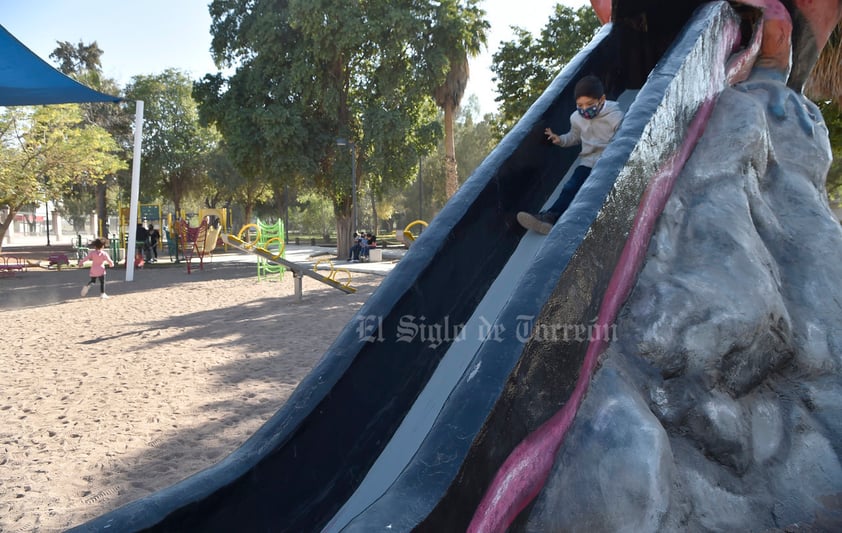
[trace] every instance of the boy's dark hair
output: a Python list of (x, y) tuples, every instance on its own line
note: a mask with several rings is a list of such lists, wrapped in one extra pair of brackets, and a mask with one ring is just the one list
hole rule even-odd
[(94, 245), (94, 248), (98, 250), (103, 248), (104, 244), (102, 240), (100, 239), (95, 239), (92, 244)]
[(600, 79), (593, 75), (588, 75), (579, 80), (576, 84), (574, 90), (574, 98), (577, 99), (583, 96), (598, 99), (602, 97), (605, 93), (604, 87)]

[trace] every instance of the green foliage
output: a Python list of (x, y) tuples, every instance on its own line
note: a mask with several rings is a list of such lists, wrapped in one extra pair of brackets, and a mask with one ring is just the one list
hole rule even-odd
[(96, 187), (83, 184), (76, 184), (63, 193), (61, 203), (62, 211), (64, 218), (70, 221), (75, 231), (81, 231), (90, 213), (94, 211), (96, 207), (96, 202), (95, 193)]
[(457, 157), (459, 172), (459, 184), (464, 183), (473, 172), (484, 160), (497, 144), (496, 132), (491, 114), (479, 119), (479, 104), (476, 97), (472, 96), (471, 100), (461, 110), (455, 134), (456, 136)]
[(209, 157), (208, 170), (208, 180), (205, 184), (203, 193), (205, 206), (212, 208), (218, 207), (220, 202), (231, 201), (237, 193), (237, 190), (244, 180), (240, 173), (236, 169), (231, 162), (227, 155), (223, 141)]
[(479, 54), (487, 40), (486, 33), (490, 26), (484, 18), (485, 12), (477, 6), (476, 0), (447, 0), (439, 2), (435, 14), (431, 35), (431, 46), (425, 51), (428, 56), (441, 56), (446, 69), (444, 77), (435, 88), (434, 95), (436, 103), (443, 111), (445, 139), (446, 189), (448, 197), (452, 196), (458, 188), (458, 164), (456, 159), (455, 140), (453, 129), (456, 111), (462, 100), (469, 76), (469, 56), (474, 57)]
[[(393, 234), (396, 227), (401, 229), (409, 222), (421, 218), (429, 222), (447, 201), (445, 182), (444, 140), (440, 140), (435, 151), (419, 159), (422, 187), (420, 191), (418, 181), (419, 169), (417, 165), (413, 172), (413, 177), (409, 182), (388, 186), (382, 190), (374, 191), (365, 184), (358, 194), (358, 207), (359, 229), (373, 232), (385, 238)], [(473, 95), (467, 104), (463, 105), (457, 118), (455, 130), (456, 146), (458, 150), (459, 182), (463, 184), (496, 145), (491, 114), (477, 121), (478, 101)], [(291, 211), (290, 220), (290, 229), (308, 235), (321, 235), (324, 230), (320, 225), (325, 217), (325, 204), (316, 201), (318, 196), (311, 193), (302, 196)], [(333, 221), (332, 211), (326, 215)], [(309, 217), (310, 222), (304, 222), (304, 217)]]
[(463, 96), (467, 79), (467, 71), (462, 71), (467, 64), (469, 57), (476, 57), (487, 43), (487, 35), (490, 25), (485, 18), (485, 11), (480, 8), (477, 0), (444, 0), (433, 6), (432, 26), (429, 40), (430, 46), (424, 50), (431, 65), (439, 66), (440, 71), (433, 76), (440, 78), (440, 83), (436, 86), (435, 95), (437, 105), (444, 109), (448, 105), (458, 106)]
[(184, 73), (174, 69), (168, 69), (159, 75), (135, 76), (126, 89), (127, 97), (132, 100), (142, 100), (144, 104), (143, 136), (141, 170), (141, 201), (155, 199), (160, 194), (170, 199), (178, 212), (184, 199), (200, 196), (207, 179), (207, 170), (210, 158), (219, 142), (219, 136), (214, 128), (204, 126), (200, 123), (197, 105), (192, 96), (193, 81)]
[(84, 72), (101, 72), (101, 57), (103, 53), (96, 42), (85, 45), (81, 40), (76, 46), (67, 41), (59, 41), (57, 47), (50, 55), (51, 59), (58, 61), (59, 64), (58, 69), (65, 74), (70, 74)]
[(244, 220), (251, 221), (254, 208), (259, 202), (268, 200), (271, 196), (272, 190), (268, 181), (254, 177), (244, 176), (238, 172), (228, 156), (227, 147), (223, 142), (210, 157), (208, 171), (208, 180), (205, 186), (205, 206), (214, 207), (221, 200), (227, 203), (234, 203), (242, 207), (244, 212)]
[(837, 205), (842, 205), (842, 108), (839, 104), (832, 101), (826, 101), (817, 103), (821, 111), (824, 119), (827, 126), (833, 155), (833, 162), (827, 176), (826, 188), (832, 204)]
[[(443, 141), (438, 144), (435, 152), (420, 160), (423, 190), (419, 190), (417, 181), (418, 171), (417, 166), (415, 179), (400, 189), (395, 189), (386, 194), (387, 199), (393, 198), (394, 223), (401, 229), (408, 223), (417, 219), (422, 219), (428, 222), (440, 211), (447, 201), (445, 184), (446, 180), (446, 168), (444, 158), (445, 146)], [(456, 121), (455, 130), (456, 149), (460, 184), (464, 183), (494, 148), (497, 142), (493, 118), (490, 114), (477, 121), (478, 103), (475, 96), (467, 104), (462, 107)]]
[(338, 137), (354, 142), (354, 173), (358, 190), (384, 191), (412, 180), (419, 155), (431, 152), (440, 135), (431, 94), (442, 81), (448, 68), (441, 55), (426, 54), (431, 49), (430, 30), (434, 25), (438, 2), (407, 0), (371, 0), (367, 2), (335, 2), (331, 0), (215, 0), (210, 3), (212, 47), (216, 62), (236, 68), (233, 76), (207, 76), (193, 87), (201, 106), (202, 120), (216, 125), (226, 140), (232, 161), (240, 174), (271, 181), (276, 189), (282, 185), (316, 192), (331, 202), (341, 227), (340, 239), (350, 239), (351, 189), (351, 162), (347, 148), (336, 147)]
[(583, 6), (577, 10), (558, 4), (553, 15), (537, 37), (522, 29), (515, 27), (515, 40), (503, 43), (493, 57), (492, 68), (496, 76), (498, 97), (494, 100), (500, 103), (499, 127), (504, 134), (520, 119), (530, 106), (544, 91), (559, 72), (593, 37), (601, 26), (591, 6)]
[[(50, 58), (58, 62), (59, 70), (87, 86), (109, 94), (119, 94), (121, 90), (113, 79), (103, 78), (101, 70), (101, 57), (103, 52), (95, 42), (87, 44), (80, 41), (77, 45), (64, 41), (58, 43), (57, 48), (50, 54)], [(112, 103), (87, 103), (80, 104), (86, 123), (100, 126), (112, 135), (121, 148), (119, 155), (127, 162), (131, 156), (132, 140), (131, 132), (132, 118), (125, 105), (116, 105)], [(88, 214), (95, 209), (100, 221), (107, 221), (108, 186), (116, 182), (116, 176), (107, 176), (104, 180), (94, 185), (78, 186), (62, 197), (63, 214), (71, 220), (77, 230), (81, 230), (82, 225)], [(112, 207), (116, 209), (116, 202), (112, 202)]]
[(289, 211), (289, 230), (295, 234), (304, 235), (315, 235), (322, 236), (331, 234), (331, 230), (335, 227), (335, 222), (333, 214), (333, 207), (330, 202), (314, 193), (308, 193), (301, 197), (297, 205), (291, 207)]
[(0, 242), (14, 216), (22, 207), (58, 198), (73, 188), (98, 184), (105, 176), (125, 167), (125, 162), (115, 155), (117, 146), (112, 137), (102, 127), (85, 124), (80, 106), (75, 105), (54, 105), (34, 108), (16, 107), (0, 109), (0, 206), (6, 206), (10, 211), (5, 223), (0, 227)]

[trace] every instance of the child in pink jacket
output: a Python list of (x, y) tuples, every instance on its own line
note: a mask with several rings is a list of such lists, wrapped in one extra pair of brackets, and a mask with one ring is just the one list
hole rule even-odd
[(109, 298), (105, 291), (104, 284), (105, 286), (106, 265), (113, 268), (114, 264), (108, 253), (103, 250), (103, 240), (97, 239), (93, 242), (94, 248), (84, 258), (79, 261), (77, 266), (81, 268), (84, 263), (89, 260), (92, 262), (90, 269), (90, 281), (81, 289), (81, 296), (85, 297), (89, 290), (90, 286), (99, 281), (100, 286), (101, 298), (105, 299)]

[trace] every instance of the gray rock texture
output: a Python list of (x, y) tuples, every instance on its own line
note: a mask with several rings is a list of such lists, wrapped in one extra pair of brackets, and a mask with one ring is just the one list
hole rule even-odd
[(818, 110), (806, 99), (774, 81), (756, 79), (723, 92), (705, 132), (679, 178), (653, 235), (645, 264), (617, 322), (617, 338), (603, 356), (577, 418), (556, 459), (553, 474), (529, 513), (528, 531), (762, 531), (799, 525), (811, 531), (842, 530), (842, 253), (842, 231), (827, 204), (824, 181), (832, 158), (827, 132)]

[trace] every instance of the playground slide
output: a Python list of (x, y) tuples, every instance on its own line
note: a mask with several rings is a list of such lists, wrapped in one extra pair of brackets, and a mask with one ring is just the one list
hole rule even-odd
[[(630, 242), (638, 253), (649, 241), (638, 222), (657, 218), (657, 199), (668, 195), (669, 177), (674, 177), (699, 134), (717, 95), (728, 82), (727, 59), (740, 43), (739, 20), (726, 2), (703, 5), (679, 34), (646, 37), (673, 43), (664, 55), (657, 42), (629, 43), (627, 29), (607, 27), (572, 61), (442, 211), (342, 333), (282, 409), (237, 450), (219, 464), (180, 483), (79, 526), (76, 531), (112, 531), (263, 530), (278, 531), (465, 530), (500, 465), (519, 442), (569, 398), (587, 350), (579, 335), (602, 312), (604, 300), (616, 291), (617, 270), (637, 271), (626, 259)], [(576, 200), (547, 237), (528, 234), (514, 221), (518, 210), (539, 210), (575, 161), (578, 149), (557, 149), (544, 141), (545, 126), (564, 131), (574, 105), (572, 89), (576, 79), (591, 72), (605, 79), (610, 97), (636, 94), (623, 124)], [(635, 45), (656, 53), (657, 66), (625, 59)], [(540, 343), (528, 340), (539, 325), (563, 334)]]

